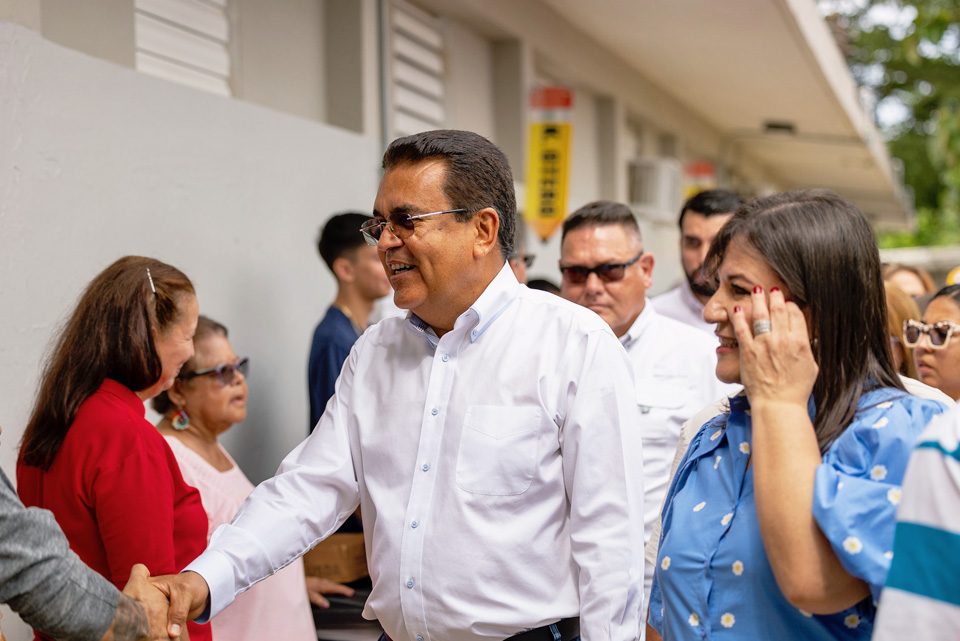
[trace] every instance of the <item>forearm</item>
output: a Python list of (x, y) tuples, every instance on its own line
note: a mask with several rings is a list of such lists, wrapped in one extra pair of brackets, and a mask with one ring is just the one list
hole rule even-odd
[(822, 461), (815, 432), (804, 405), (772, 401), (753, 404), (751, 410), (753, 433), (752, 465), (754, 472), (755, 497), (758, 520), (764, 546), (779, 587), (789, 601), (799, 608), (816, 613), (833, 613), (851, 606), (870, 594), (866, 584), (850, 575), (843, 567), (815, 520), (812, 510), (816, 472)]
[(147, 638), (149, 633), (147, 617), (142, 606), (131, 598), (121, 593), (118, 602), (115, 616), (106, 633), (101, 637), (101, 641), (133, 641)]

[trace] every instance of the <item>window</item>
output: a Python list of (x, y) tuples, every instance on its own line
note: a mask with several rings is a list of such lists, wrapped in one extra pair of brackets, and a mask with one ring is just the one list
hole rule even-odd
[(386, 138), (389, 139), (444, 127), (446, 123), (444, 38), (439, 20), (400, 0), (395, 0), (389, 3), (387, 10), (384, 49), (389, 97), (386, 118)]
[(231, 67), (230, 48), (230, 22), (228, 16), (228, 0), (135, 0), (135, 15), (136, 69), (144, 73), (223, 96), (231, 96), (230, 79)]

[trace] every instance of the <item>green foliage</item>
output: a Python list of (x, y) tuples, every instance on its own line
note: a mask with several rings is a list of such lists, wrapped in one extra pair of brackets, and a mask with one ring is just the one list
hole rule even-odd
[[(903, 161), (905, 183), (914, 190), (919, 226), (914, 234), (881, 234), (881, 244), (886, 247), (951, 244), (960, 242), (960, 96), (960, 0), (921, 0), (917, 3), (898, 0), (867, 0), (864, 5), (846, 15), (849, 39), (848, 60), (856, 81), (874, 91), (880, 105), (885, 101), (899, 102), (905, 107), (907, 116), (902, 122), (880, 126), (893, 155)], [(885, 24), (876, 20), (877, 8), (896, 9), (907, 19)]]

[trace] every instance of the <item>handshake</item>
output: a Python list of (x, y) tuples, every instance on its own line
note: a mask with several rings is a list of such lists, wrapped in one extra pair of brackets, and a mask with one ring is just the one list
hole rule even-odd
[(200, 575), (193, 572), (161, 576), (151, 578), (145, 565), (137, 564), (132, 569), (130, 578), (120, 596), (116, 613), (109, 629), (100, 641), (131, 641), (145, 639), (152, 641), (163, 641), (180, 638), (184, 634), (186, 622), (199, 616), (207, 606), (209, 595), (208, 585)]

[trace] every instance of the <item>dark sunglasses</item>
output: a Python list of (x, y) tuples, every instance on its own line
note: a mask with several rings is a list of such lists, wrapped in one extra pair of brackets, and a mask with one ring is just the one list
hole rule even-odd
[(605, 282), (614, 282), (622, 280), (625, 274), (626, 268), (638, 261), (644, 252), (642, 250), (639, 254), (629, 261), (622, 263), (609, 263), (590, 268), (582, 266), (560, 266), (560, 270), (564, 279), (571, 283), (578, 284), (585, 283), (591, 273), (596, 273), (599, 278)]
[(220, 383), (225, 386), (232, 384), (235, 378), (235, 374), (238, 370), (245, 378), (249, 370), (249, 358), (246, 357), (238, 359), (235, 363), (221, 363), (214, 367), (206, 369), (183, 373), (178, 374), (178, 378), (182, 380), (189, 380), (197, 377), (214, 374), (218, 376)]
[(924, 334), (928, 335), (930, 347), (934, 349), (942, 349), (946, 348), (952, 335), (960, 329), (960, 325), (950, 321), (940, 321), (931, 325), (913, 320), (905, 320), (903, 324), (903, 334), (904, 344), (909, 348), (915, 348)]
[(454, 209), (428, 213), (412, 215), (405, 212), (392, 212), (387, 219), (372, 219), (363, 223), (360, 228), (365, 240), (369, 245), (376, 246), (380, 240), (384, 226), (389, 227), (392, 234), (401, 239), (410, 237), (414, 230), (414, 220), (443, 214), (468, 212), (466, 209)]

